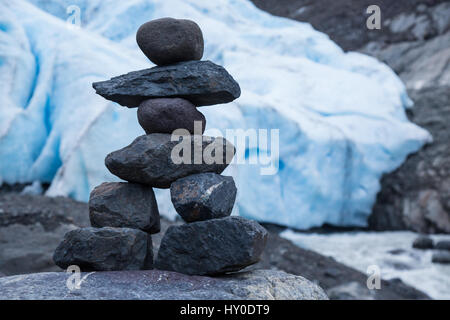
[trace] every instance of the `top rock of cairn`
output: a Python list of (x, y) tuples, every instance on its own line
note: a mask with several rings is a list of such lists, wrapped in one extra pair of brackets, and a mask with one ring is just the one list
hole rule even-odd
[(137, 32), (136, 37), (137, 44), (143, 52), (151, 61), (157, 65), (166, 65), (184, 61), (195, 60), (199, 60), (203, 57), (204, 43), (202, 32), (198, 25), (194, 22), (190, 20), (169, 18), (162, 18), (147, 22), (140, 27)]
[(203, 37), (200, 29), (194, 21), (165, 18), (147, 22), (139, 28), (136, 39), (139, 46), (146, 56), (159, 66), (134, 72), (92, 84), (97, 93), (108, 99), (128, 107), (138, 107), (137, 115), (139, 123), (147, 134), (137, 138), (128, 146), (109, 154), (104, 161), (111, 173), (128, 182), (102, 184), (92, 191), (89, 203), (92, 228), (70, 231), (55, 252), (54, 259), (57, 265), (64, 267), (74, 264), (93, 270), (114, 270), (147, 269), (153, 267), (152, 241), (150, 234), (160, 232), (159, 213), (153, 188), (170, 188), (171, 199), (176, 211), (188, 223), (178, 226), (171, 226), (163, 237), (154, 266), (159, 269), (170, 270), (195, 275), (215, 275), (240, 270), (258, 261), (266, 243), (267, 231), (256, 222), (239, 217), (230, 217), (236, 197), (237, 191), (233, 178), (220, 175), (230, 163), (235, 153), (234, 145), (224, 139), (203, 136), (206, 119), (196, 107), (230, 102), (239, 97), (240, 93), (239, 85), (224, 68), (209, 61), (199, 61), (203, 54)]
[(146, 56), (157, 65), (156, 67), (132, 72), (104, 81), (93, 83), (96, 93), (109, 100), (113, 101), (130, 108), (139, 107), (141, 103), (150, 99), (163, 98), (180, 98), (185, 99), (197, 107), (231, 102), (239, 97), (241, 92), (238, 84), (224, 68), (209, 61), (198, 61), (202, 58), (204, 47), (203, 36), (201, 30), (195, 22), (189, 20), (168, 18), (162, 18), (145, 23), (139, 28), (136, 38), (138, 45)]

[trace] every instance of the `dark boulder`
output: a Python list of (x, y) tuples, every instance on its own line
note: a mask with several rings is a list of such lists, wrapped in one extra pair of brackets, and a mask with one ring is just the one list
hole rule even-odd
[(197, 106), (201, 106), (219, 104), (231, 102), (239, 97), (241, 92), (238, 84), (224, 68), (209, 61), (190, 61), (166, 66), (162, 66), (131, 72), (127, 74), (115, 77), (107, 81), (92, 83), (96, 93), (107, 99), (118, 103), (123, 106), (132, 107), (137, 107), (145, 100), (153, 98), (175, 97), (184, 98)]
[(107, 227), (103, 228), (96, 228), (88, 227), (70, 231), (65, 235), (63, 240), (56, 249), (53, 258), (55, 264), (64, 269), (68, 268), (71, 265), (78, 265), (82, 271), (102, 271), (152, 269), (153, 256), (151, 236), (144, 232), (136, 229)]
[(166, 65), (184, 61), (195, 60), (199, 60), (203, 57), (204, 43), (202, 32), (198, 25), (193, 21), (184, 19), (164, 18), (148, 21), (140, 27), (137, 32), (136, 37), (137, 44), (146, 56), (154, 63), (158, 65)]
[[(148, 135), (144, 135), (137, 138), (128, 146), (117, 151), (111, 153), (105, 158), (105, 163), (110, 172), (122, 179), (132, 182), (146, 184), (158, 188), (169, 188), (172, 182), (180, 178), (193, 174), (207, 172), (214, 172), (220, 174), (228, 165), (231, 161), (235, 153), (235, 149), (233, 145), (223, 138), (219, 137), (215, 138), (197, 135), (193, 135), (181, 136), (173, 138), (173, 135), (155, 133)], [(171, 142), (171, 137), (175, 140)]]
[(440, 240), (442, 241), (438, 241), (435, 246), (435, 249), (440, 250), (445, 250), (450, 251), (450, 240)]
[(179, 98), (159, 98), (157, 99), (150, 99), (141, 103), (138, 109), (137, 115), (139, 123), (147, 134), (156, 133), (171, 133), (177, 129), (186, 129), (189, 133), (194, 134), (194, 126), (196, 120), (201, 126), (201, 131), (195, 134), (204, 134), (206, 124), (206, 120), (203, 114), (197, 110), (195, 106), (187, 100)]
[(435, 252), (432, 256), (432, 262), (435, 263), (446, 264), (450, 264), (450, 252), (444, 251), (440, 252)]
[(412, 245), (413, 248), (420, 249), (432, 249), (434, 245), (433, 241), (430, 237), (424, 236), (419, 236), (419, 237), (415, 239)]
[(230, 215), (235, 201), (237, 190), (233, 178), (228, 176), (224, 176), (213, 173), (203, 173), (189, 176), (178, 180), (173, 183), (170, 188), (172, 202), (176, 210), (185, 221), (190, 222), (206, 220), (225, 217)]
[(91, 193), (89, 201), (89, 215), (92, 227), (114, 227), (140, 229), (149, 233), (156, 233), (160, 231), (160, 220), (158, 208), (153, 190), (151, 187), (142, 184), (126, 183), (104, 183), (96, 187)]
[(170, 227), (167, 231), (161, 242), (157, 258), (154, 266), (159, 269), (179, 272), (192, 275), (214, 275), (237, 271), (258, 262), (265, 246), (268, 232), (255, 221), (249, 220), (239, 217), (228, 217), (220, 219), (214, 219)]

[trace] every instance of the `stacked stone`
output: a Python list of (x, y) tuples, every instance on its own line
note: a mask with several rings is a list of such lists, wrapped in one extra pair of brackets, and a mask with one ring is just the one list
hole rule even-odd
[[(153, 268), (153, 259), (151, 235), (160, 231), (159, 213), (152, 188), (170, 188), (172, 204), (187, 224), (169, 227), (162, 240), (155, 263), (155, 268), (199, 275), (212, 275), (239, 270), (258, 261), (266, 243), (267, 233), (257, 222), (238, 217), (230, 217), (237, 193), (233, 178), (221, 174), (231, 161), (235, 153), (234, 145), (224, 139), (203, 136), (206, 120), (196, 107), (225, 103), (232, 101), (240, 96), (240, 87), (224, 68), (209, 61), (200, 61), (204, 48), (202, 32), (194, 21), (165, 18), (144, 23), (138, 30), (136, 40), (141, 50), (157, 67), (133, 72), (104, 81), (92, 84), (96, 92), (105, 98), (130, 108), (137, 107), (138, 122), (147, 134), (135, 139), (129, 146), (111, 153), (105, 158), (105, 164), (111, 173), (128, 182), (114, 183), (104, 183), (93, 190), (89, 202), (91, 227), (70, 231), (56, 250), (54, 257), (56, 264), (64, 268), (75, 263), (85, 270), (124, 270)], [(180, 145), (180, 141), (186, 141), (192, 151), (191, 155), (173, 151)], [(215, 150), (211, 153), (214, 161), (202, 157), (207, 151)], [(174, 155), (180, 155), (183, 161), (174, 160)]]

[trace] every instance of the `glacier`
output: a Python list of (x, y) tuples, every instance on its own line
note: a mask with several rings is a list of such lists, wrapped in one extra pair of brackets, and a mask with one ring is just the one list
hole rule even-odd
[[(238, 194), (234, 213), (252, 219), (303, 229), (319, 226), (325, 223), (342, 226), (365, 226), (380, 185), (381, 175), (397, 168), (409, 154), (418, 150), (433, 139), (428, 132), (408, 121), (404, 109), (412, 107), (404, 86), (389, 67), (373, 58), (354, 52), (346, 53), (324, 34), (315, 30), (308, 24), (269, 15), (245, 0), (188, 1), (166, 0), (136, 0), (124, 1), (102, 0), (0, 0), (0, 166), (0, 183), (24, 183), (37, 181), (51, 184), (46, 193), (50, 196), (64, 195), (87, 202), (90, 191), (103, 181), (119, 181), (104, 167), (104, 158), (110, 152), (126, 146), (136, 137), (144, 133), (138, 124), (135, 109), (124, 108), (95, 94), (90, 84), (131, 71), (153, 66), (139, 50), (135, 41), (135, 32), (141, 24), (149, 20), (167, 16), (192, 19), (202, 27), (205, 40), (204, 58), (224, 66), (239, 83), (242, 90), (242, 96), (232, 103), (200, 108), (207, 118), (207, 130), (244, 129), (258, 128), (279, 129), (279, 151), (277, 173), (273, 175), (261, 175), (259, 165), (234, 164), (223, 173), (235, 176)], [(167, 190), (156, 190), (160, 211), (171, 219), (176, 216)], [(81, 27), (75, 27), (66, 21), (73, 21), (73, 5), (79, 8)]]

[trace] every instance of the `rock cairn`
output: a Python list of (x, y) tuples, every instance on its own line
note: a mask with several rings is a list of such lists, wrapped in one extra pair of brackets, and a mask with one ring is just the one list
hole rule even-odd
[[(94, 270), (134, 270), (155, 268), (195, 275), (215, 275), (239, 270), (258, 261), (266, 243), (267, 231), (256, 222), (239, 217), (230, 216), (235, 200), (237, 191), (233, 178), (220, 175), (235, 155), (235, 147), (224, 139), (203, 136), (206, 120), (196, 107), (230, 102), (240, 96), (240, 87), (224, 68), (209, 61), (200, 61), (204, 51), (203, 35), (198, 25), (194, 21), (164, 18), (147, 22), (138, 29), (136, 40), (141, 50), (157, 67), (133, 72), (92, 84), (98, 95), (130, 108), (138, 107), (138, 122), (147, 134), (135, 139), (130, 145), (106, 155), (105, 164), (110, 172), (128, 182), (104, 183), (92, 190), (89, 202), (89, 214), (92, 227), (78, 229), (68, 232), (54, 254), (54, 263), (63, 268), (77, 264), (83, 271)], [(162, 240), (155, 263), (153, 263), (153, 252), (151, 234), (160, 232), (160, 218), (153, 188), (170, 188), (171, 199), (176, 210), (187, 224), (169, 227)], [(192, 154), (174, 153), (182, 158), (182, 162), (174, 159), (173, 152), (183, 140)], [(184, 133), (174, 137), (173, 131), (182, 128)], [(204, 158), (209, 149), (211, 157)]]

